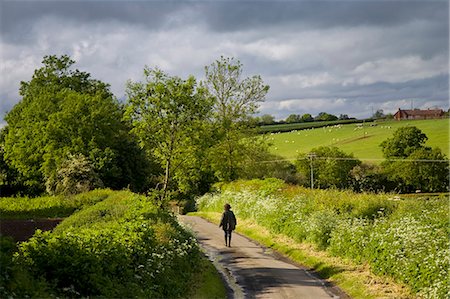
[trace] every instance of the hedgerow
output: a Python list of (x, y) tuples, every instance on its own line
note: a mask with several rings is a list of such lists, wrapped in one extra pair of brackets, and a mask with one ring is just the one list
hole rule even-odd
[(425, 199), (392, 200), (389, 194), (358, 194), (347, 191), (325, 190), (312, 190), (301, 187), (287, 185), (277, 179), (242, 181), (217, 186), (217, 192), (203, 196), (196, 201), (199, 211), (221, 211), (224, 203), (230, 203), (237, 216), (241, 218), (250, 219), (276, 233), (284, 234), (300, 242), (310, 242), (320, 249), (326, 250), (334, 255), (351, 259), (358, 263), (369, 264), (374, 273), (391, 276), (397, 280), (410, 286), (412, 291), (424, 298), (449, 298), (450, 288), (448, 282), (450, 262), (449, 219), (448, 201), (445, 196)]
[[(13, 259), (16, 269), (21, 269), (21, 276), (25, 275), (36, 284), (40, 283), (40, 297), (61, 297), (152, 298), (177, 298), (186, 295), (193, 277), (195, 267), (201, 256), (195, 239), (180, 226), (172, 215), (156, 206), (153, 199), (128, 192), (112, 192), (109, 197), (95, 205), (82, 209), (63, 221), (53, 232), (44, 232), (38, 231), (29, 241), (21, 243)], [(36, 296), (36, 289), (23, 288), (18, 281), (10, 281), (7, 295), (14, 297)]]
[(102, 189), (76, 195), (68, 196), (45, 196), (32, 198), (26, 197), (12, 197), (0, 198), (0, 214), (2, 219), (6, 219), (10, 218), (15, 219), (46, 218), (68, 217), (75, 211), (94, 204), (103, 200), (113, 193), (113, 191), (106, 189)]

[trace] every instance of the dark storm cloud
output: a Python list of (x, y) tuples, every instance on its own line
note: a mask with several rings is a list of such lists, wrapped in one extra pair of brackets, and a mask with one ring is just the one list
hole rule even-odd
[(410, 22), (419, 19), (442, 21), (448, 19), (448, 2), (443, 2), (372, 1), (348, 1), (334, 2), (330, 1), (266, 2), (226, 2), (215, 3), (205, 8), (203, 14), (211, 29), (218, 31), (235, 31), (250, 29), (278, 24), (282, 26), (287, 24), (298, 23), (302, 25), (304, 29), (312, 28), (321, 29), (339, 26), (345, 27), (362, 26), (383, 26), (387, 27)]
[[(282, 1), (278, 2), (256, 1), (239, 2), (235, 1), (204, 2), (188, 1), (153, 1), (147, 2), (137, 1), (10, 1), (2, 2), (1, 29), (3, 38), (10, 40), (22, 40), (27, 38), (35, 22), (43, 17), (56, 16), (64, 20), (71, 20), (77, 22), (93, 22), (116, 21), (132, 24), (142, 25), (155, 30), (171, 21), (185, 18), (202, 22), (211, 30), (221, 32), (238, 31), (276, 26), (286, 26), (298, 23), (298, 30), (313, 28), (320, 29), (333, 27), (372, 26), (383, 26), (387, 27), (419, 20), (427, 20), (439, 23), (448, 19), (448, 2), (404, 1), (343, 1), (339, 2), (327, 1)], [(188, 11), (183, 15), (176, 15), (182, 10)]]
[(50, 17), (55, 17), (67, 22), (70, 21), (77, 23), (98, 23), (112, 21), (116, 21), (130, 24), (141, 25), (154, 30), (166, 25), (169, 20), (168, 16), (172, 15), (190, 5), (188, 3), (170, 2), (114, 1), (7, 1), (1, 3), (1, 33), (3, 38), (11, 42), (23, 42), (34, 37), (30, 35), (36, 22), (43, 18)]
[(415, 99), (423, 101), (431, 101), (431, 100), (444, 102), (448, 101), (448, 91), (449, 87), (448, 82), (449, 79), (448, 74), (443, 74), (429, 78), (398, 83), (377, 82), (366, 86), (355, 86), (337, 87), (333, 93), (339, 98), (344, 98), (357, 101), (375, 103), (380, 104), (387, 101), (391, 101), (407, 99)]
[(437, 105), (448, 110), (449, 20), (449, 1), (372, 1), (368, 0), (284, 1), (80, 1), (0, 1), (0, 14), (2, 56), (0, 84), (0, 116), (20, 100), (17, 94), (19, 81), (29, 79), (45, 54), (67, 54), (77, 61), (77, 67), (92, 73), (94, 77), (111, 84), (113, 92), (120, 98), (124, 98), (124, 84), (127, 79), (137, 80), (144, 65), (158, 66), (173, 75), (186, 76), (193, 73), (201, 80), (203, 67), (222, 55), (235, 57), (244, 64), (244, 76), (258, 74), (272, 87), (260, 112), (273, 114), (284, 119), (288, 114), (301, 112), (316, 113), (323, 111), (337, 114), (343, 113), (359, 117), (369, 117), (371, 106), (389, 110), (405, 104), (408, 99), (414, 99), (418, 106)]
[[(353, 101), (357, 101), (375, 103), (380, 103), (388, 101), (407, 99), (417, 99), (423, 101), (432, 101), (430, 100), (440, 101), (444, 103), (448, 101), (449, 95), (449, 77), (447, 73), (429, 78), (398, 83), (379, 82), (363, 86), (353, 85), (349, 86), (335, 85), (330, 85), (323, 88), (309, 88), (303, 89), (301, 93), (302, 97), (307, 99), (316, 98), (344, 98)], [(287, 96), (287, 98), (295, 99), (299, 92)]]

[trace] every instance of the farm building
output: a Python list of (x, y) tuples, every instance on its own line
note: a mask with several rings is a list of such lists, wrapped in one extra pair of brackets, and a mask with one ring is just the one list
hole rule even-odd
[(432, 119), (441, 118), (445, 115), (442, 109), (436, 109), (430, 110), (432, 109), (422, 110), (418, 109), (408, 110), (403, 110), (399, 108), (397, 112), (394, 115), (394, 119), (399, 120), (404, 120), (425, 119)]

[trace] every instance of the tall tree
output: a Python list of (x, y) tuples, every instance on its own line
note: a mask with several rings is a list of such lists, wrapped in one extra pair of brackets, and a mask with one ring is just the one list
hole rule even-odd
[(314, 120), (314, 119), (311, 114), (306, 113), (308, 114), (303, 114), (301, 118), (302, 122), (313, 122)]
[(134, 133), (138, 136), (141, 144), (150, 154), (156, 158), (164, 169), (164, 173), (162, 181), (162, 188), (161, 199), (166, 199), (171, 184), (175, 179), (175, 183), (180, 184), (191, 174), (195, 175), (193, 170), (199, 163), (197, 154), (202, 145), (206, 125), (210, 115), (213, 103), (211, 98), (203, 87), (198, 87), (195, 78), (191, 76), (185, 80), (178, 77), (172, 77), (160, 70), (144, 68), (144, 82), (129, 82), (127, 86), (128, 104), (126, 110), (126, 117), (132, 121)]
[(449, 185), (449, 166), (447, 157), (443, 154), (439, 148), (434, 148), (426, 147), (425, 143), (428, 138), (421, 130), (416, 127), (401, 127), (395, 131), (392, 138), (388, 138), (379, 145), (382, 147), (383, 154), (386, 159), (382, 164), (389, 179), (397, 185), (397, 191), (406, 192), (412, 192), (419, 190), (432, 192), (443, 191), (448, 191)]
[(274, 116), (273, 116), (269, 114), (265, 114), (260, 117), (260, 122), (265, 125), (275, 124), (275, 120)]
[(242, 158), (241, 152), (245, 150), (240, 143), (241, 139), (249, 136), (248, 130), (250, 117), (255, 114), (260, 104), (264, 99), (270, 87), (264, 83), (260, 76), (256, 76), (241, 78), (243, 69), (242, 65), (239, 61), (232, 58), (222, 57), (210, 65), (205, 67), (206, 79), (204, 83), (209, 92), (213, 96), (214, 102), (213, 122), (216, 130), (216, 136), (218, 143), (212, 148), (211, 152), (213, 161), (220, 158), (221, 163), (215, 163), (213, 166), (216, 176), (223, 180), (229, 181), (238, 178), (238, 166)]
[(134, 160), (140, 160), (139, 167), (128, 171), (132, 163), (125, 156), (133, 152), (130, 148), (138, 148), (130, 136), (128, 125), (122, 121), (123, 110), (110, 91), (107, 84), (91, 78), (89, 73), (71, 69), (74, 63), (68, 56), (46, 56), (43, 60), (44, 66), (36, 70), (31, 80), (27, 82), (21, 82), (20, 93), (23, 99), (6, 115), (7, 127), (4, 146), (6, 161), (17, 170), (31, 193), (43, 192), (46, 180), (52, 187), (59, 169), (71, 155), (81, 154), (86, 157), (106, 187), (121, 188), (134, 184), (143, 178), (136, 176), (145, 172), (141, 167), (145, 164), (137, 151)]
[(378, 109), (372, 116), (372, 118), (377, 119), (385, 117), (384, 111), (382, 109)]
[(408, 157), (411, 153), (418, 149), (425, 147), (425, 143), (428, 138), (421, 130), (414, 126), (409, 127), (400, 127), (394, 132), (393, 137), (387, 139), (383, 141), (380, 145), (382, 148), (383, 156), (386, 158), (404, 158)]
[(316, 121), (331, 121), (338, 120), (338, 117), (334, 115), (326, 113), (327, 112), (320, 112), (315, 118)]
[(302, 121), (301, 115), (295, 114), (291, 114), (285, 119), (286, 123), (298, 123)]

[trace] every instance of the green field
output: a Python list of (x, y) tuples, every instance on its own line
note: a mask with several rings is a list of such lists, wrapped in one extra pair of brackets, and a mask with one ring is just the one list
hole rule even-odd
[(395, 121), (372, 123), (339, 125), (320, 128), (296, 131), (292, 131), (287, 133), (275, 133), (267, 134), (269, 140), (273, 145), (270, 151), (289, 159), (293, 159), (297, 157), (298, 153), (307, 153), (312, 149), (321, 146), (335, 146), (348, 153), (352, 153), (357, 157), (365, 161), (377, 163), (383, 158), (380, 146), (381, 142), (390, 137), (397, 128), (405, 126), (416, 126), (426, 134), (428, 138), (426, 145), (433, 147), (438, 147), (449, 157), (449, 131), (450, 119), (439, 119), (437, 120)]
[[(348, 120), (325, 121), (308, 122), (298, 123), (277, 124), (271, 125), (264, 125), (258, 128), (260, 133), (270, 133), (285, 132), (289, 132), (293, 130), (302, 130), (312, 128), (319, 128), (332, 125), (345, 124), (362, 123), (366, 121), (364, 120), (352, 119), (346, 119)], [(368, 122), (373, 122), (373, 120), (366, 120)]]

